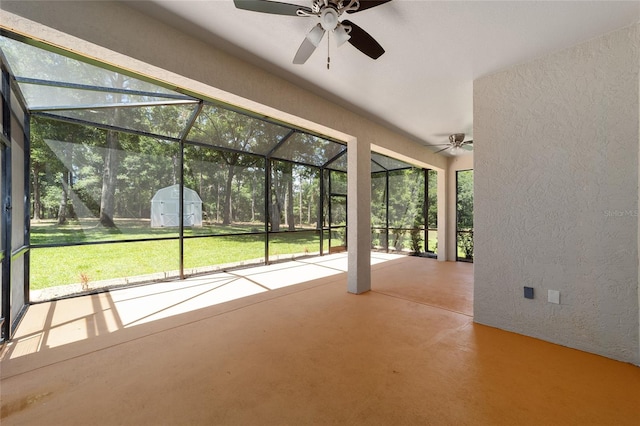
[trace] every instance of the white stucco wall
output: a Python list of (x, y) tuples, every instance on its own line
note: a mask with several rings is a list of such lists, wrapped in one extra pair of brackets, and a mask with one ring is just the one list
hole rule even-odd
[[(640, 365), (638, 271), (638, 179), (640, 131), (639, 85), (640, 53), (640, 26), (636, 25), (590, 41), (570, 49), (479, 79), (474, 83), (475, 257), (474, 321)], [(560, 290), (560, 305), (547, 303), (548, 289)], [(535, 288), (535, 299), (523, 298), (523, 285)]]

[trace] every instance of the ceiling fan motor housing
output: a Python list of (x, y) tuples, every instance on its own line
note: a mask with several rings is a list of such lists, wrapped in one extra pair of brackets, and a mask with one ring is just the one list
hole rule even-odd
[(339, 23), (339, 15), (336, 9), (332, 6), (326, 6), (321, 12), (320, 17), (322, 28), (326, 31), (332, 31), (336, 28)]
[(465, 135), (464, 133), (456, 133), (449, 136), (449, 139), (452, 144), (459, 145), (464, 141)]

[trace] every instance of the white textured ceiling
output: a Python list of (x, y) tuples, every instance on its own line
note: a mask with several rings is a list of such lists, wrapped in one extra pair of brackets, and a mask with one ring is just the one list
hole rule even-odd
[[(640, 21), (640, 1), (449, 1), (397, 0), (348, 16), (350, 20), (371, 34), (387, 51), (377, 60), (372, 60), (347, 43), (338, 49), (332, 39), (330, 44), (331, 68), (327, 69), (327, 39), (325, 39), (305, 65), (293, 65), (292, 60), (305, 35), (318, 22), (313, 18), (294, 17), (259, 13), (236, 9), (232, 0), (148, 0), (126, 2), (137, 9), (249, 61), (388, 126), (426, 145), (445, 144), (449, 133), (464, 132), (471, 136), (473, 127), (472, 91), (474, 79), (573, 45)], [(291, 0), (286, 2), (309, 6), (312, 0)]]

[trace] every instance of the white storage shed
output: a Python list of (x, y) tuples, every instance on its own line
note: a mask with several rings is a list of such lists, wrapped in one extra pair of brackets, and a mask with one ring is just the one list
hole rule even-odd
[[(151, 201), (151, 227), (179, 227), (179, 197), (180, 185), (176, 184), (157, 191)], [(185, 187), (184, 190), (184, 209), (183, 214), (184, 226), (198, 227), (202, 226), (202, 200), (196, 191)]]

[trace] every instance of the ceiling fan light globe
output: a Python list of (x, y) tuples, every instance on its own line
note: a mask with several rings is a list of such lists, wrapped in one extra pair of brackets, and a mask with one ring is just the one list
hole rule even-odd
[(461, 148), (457, 146), (453, 146), (450, 150), (451, 155), (457, 155), (461, 152)]
[(325, 32), (321, 25), (317, 25), (308, 33), (307, 38), (313, 45), (317, 47), (320, 43), (322, 39)]
[(334, 34), (337, 45), (340, 46), (347, 42), (351, 37), (345, 27), (341, 25), (340, 25), (334, 30)]

